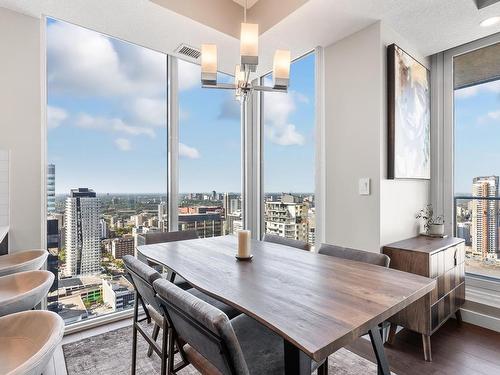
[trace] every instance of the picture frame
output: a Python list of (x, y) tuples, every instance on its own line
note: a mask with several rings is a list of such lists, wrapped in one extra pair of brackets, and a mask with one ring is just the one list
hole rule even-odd
[(388, 120), (388, 179), (430, 179), (430, 71), (422, 64), (395, 44), (391, 44), (387, 48)]

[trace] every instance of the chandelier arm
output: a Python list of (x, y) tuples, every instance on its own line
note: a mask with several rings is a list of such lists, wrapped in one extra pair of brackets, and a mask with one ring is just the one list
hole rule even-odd
[(236, 85), (232, 84), (229, 84), (220, 83), (213, 85), (208, 85), (204, 84), (203, 83), (202, 88), (206, 88), (221, 89), (234, 90), (238, 88)]

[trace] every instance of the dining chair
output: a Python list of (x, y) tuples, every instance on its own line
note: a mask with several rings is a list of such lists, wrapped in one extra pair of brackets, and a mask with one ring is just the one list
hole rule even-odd
[[(168, 325), (161, 312), (162, 311), (155, 296), (156, 293), (153, 287), (153, 282), (158, 279), (162, 279), (162, 275), (154, 269), (130, 255), (126, 255), (123, 259), (127, 273), (129, 276), (136, 292), (135, 297), (133, 323), (132, 375), (136, 373), (137, 343), (137, 333), (139, 332), (149, 344), (147, 355), (149, 357), (152, 355), (153, 351), (157, 353), (163, 364), (166, 360), (166, 332), (168, 332)], [(193, 295), (209, 304), (212, 304), (224, 312), (229, 316), (234, 317), (241, 313), (239, 311), (203, 293), (196, 289), (192, 288), (187, 291)], [(154, 325), (151, 337), (139, 324), (145, 321), (149, 322), (153, 321)], [(163, 338), (161, 348), (156, 342), (161, 329), (163, 332)], [(139, 318), (139, 303), (141, 304), (146, 315), (144, 318)]]
[[(150, 232), (138, 235), (137, 238), (137, 246), (161, 243), (198, 239), (199, 237), (196, 230), (186, 230), (184, 231), (162, 232)], [(184, 289), (188, 289), (192, 287), (187, 281), (180, 276), (175, 274), (171, 269), (167, 269), (166, 277), (180, 287)], [(161, 272), (164, 267), (148, 259), (141, 259), (141, 255), (137, 257), (145, 262), (150, 266)]]
[[(328, 244), (321, 244), (318, 253), (339, 258), (371, 264), (388, 268), (390, 264), (390, 259), (387, 255), (379, 253), (371, 252), (349, 248)], [(381, 338), (373, 336), (371, 331), (369, 333), (372, 345), (376, 354), (381, 350), (383, 350), (382, 342)], [(379, 324), (381, 335), (383, 335), (383, 323)], [(324, 369), (324, 374), (328, 374), (327, 369)], [(381, 373), (380, 363), (379, 365), (378, 372)]]
[[(165, 279), (158, 279), (153, 284), (159, 302), (163, 309), (164, 315), (170, 323), (167, 374), (172, 375), (189, 364), (193, 365), (202, 375), (256, 375), (279, 374), (284, 373), (284, 347), (282, 338), (255, 320), (243, 314), (231, 319), (222, 311), (216, 307), (208, 304)], [(176, 344), (181, 356), (182, 361), (174, 366), (173, 356), (174, 344)], [(313, 362), (311, 368), (311, 372), (318, 368), (319, 363)]]
[(385, 267), (388, 268), (390, 263), (390, 259), (387, 255), (379, 253), (371, 252), (349, 248), (334, 245), (326, 244), (321, 244), (321, 245), (317, 253), (336, 257), (340, 258), (362, 262)]
[(298, 240), (282, 237), (277, 235), (269, 234), (265, 234), (263, 240), (265, 242), (274, 243), (283, 245), (296, 248), (301, 250), (310, 251), (310, 245), (306, 242)]

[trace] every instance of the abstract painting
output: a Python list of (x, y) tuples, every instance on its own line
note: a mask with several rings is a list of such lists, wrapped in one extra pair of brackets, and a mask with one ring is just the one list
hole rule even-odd
[(388, 155), (388, 179), (430, 179), (430, 73), (428, 69), (396, 45), (392, 44), (388, 48), (388, 120), (389, 124)]

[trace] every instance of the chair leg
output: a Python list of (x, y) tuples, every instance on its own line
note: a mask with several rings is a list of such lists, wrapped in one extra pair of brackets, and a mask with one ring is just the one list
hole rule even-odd
[[(155, 341), (156, 343), (159, 334), (160, 328), (158, 324), (154, 323), (154, 326), (152, 336), (153, 341)], [(150, 345), (147, 352), (147, 357), (151, 357), (151, 356), (153, 352), (153, 347), (154, 346)]]
[(394, 345), (397, 329), (397, 324), (391, 323), (390, 326), (387, 342), (388, 344), (393, 345)]
[(173, 351), (170, 347), (171, 333), (172, 330), (168, 327), (165, 321), (162, 327), (163, 332), (162, 339), (162, 345), (161, 368), (161, 375), (172, 375), (171, 368), (173, 369), (174, 356)]
[(373, 349), (377, 360), (378, 368), (378, 375), (390, 375), (390, 371), (389, 367), (385, 353), (379, 327), (377, 327), (372, 329), (368, 331)]
[(320, 365), (317, 370), (317, 375), (328, 375), (328, 356), (323, 363), (323, 364)]
[(138, 299), (137, 294), (136, 292), (135, 299), (134, 307), (134, 311), (133, 326), (132, 324), (133, 330), (132, 352), (132, 355), (131, 375), (135, 375), (136, 373), (136, 367), (137, 345), (137, 328), (136, 326), (138, 318)]

